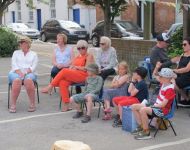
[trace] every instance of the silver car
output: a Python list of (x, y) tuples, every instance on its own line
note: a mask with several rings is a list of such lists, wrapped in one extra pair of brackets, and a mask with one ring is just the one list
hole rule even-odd
[(11, 23), (6, 26), (11, 29), (13, 31), (19, 34), (30, 37), (32, 39), (38, 39), (40, 36), (40, 32), (36, 29), (34, 29), (23, 23)]

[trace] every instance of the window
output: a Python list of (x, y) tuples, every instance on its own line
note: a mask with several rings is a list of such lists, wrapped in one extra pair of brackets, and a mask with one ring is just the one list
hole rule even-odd
[(50, 0), (50, 10), (51, 18), (56, 18), (56, 13), (55, 4), (55, 0)]
[(17, 11), (17, 20), (20, 21), (21, 21), (22, 17), (21, 16), (21, 1), (19, 0), (16, 1)]
[(30, 9), (29, 12), (29, 21), (33, 21), (34, 19), (33, 10)]

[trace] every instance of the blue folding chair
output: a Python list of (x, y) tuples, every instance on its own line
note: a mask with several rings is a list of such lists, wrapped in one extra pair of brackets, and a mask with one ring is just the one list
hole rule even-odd
[[(165, 121), (165, 120), (169, 122), (170, 126), (171, 127), (173, 131), (175, 136), (177, 136), (177, 135), (174, 129), (170, 119), (172, 119), (174, 116), (176, 104), (175, 100), (176, 102), (176, 100), (175, 98), (171, 105), (171, 109), (169, 113), (166, 115), (162, 117), (156, 117), (158, 118), (162, 119), (161, 120), (155, 133), (154, 136), (155, 137), (158, 132), (160, 127), (163, 122), (165, 129), (166, 131), (168, 128), (164, 121)], [(153, 118), (152, 118), (149, 124), (150, 125), (152, 121)]]

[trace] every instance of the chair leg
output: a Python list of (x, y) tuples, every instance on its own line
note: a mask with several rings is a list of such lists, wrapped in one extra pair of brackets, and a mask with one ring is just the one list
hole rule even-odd
[(161, 120), (156, 131), (154, 135), (154, 139), (155, 138), (157, 133), (158, 133), (160, 126), (163, 122), (163, 119), (161, 119)]
[(100, 115), (101, 103), (102, 102), (98, 102), (99, 106), (98, 113), (98, 119)]
[(62, 106), (62, 98), (60, 97), (59, 109), (61, 110)]
[(39, 92), (38, 83), (36, 81), (35, 83), (37, 91), (37, 95), (38, 105), (40, 103), (39, 96)]
[(177, 134), (176, 133), (170, 120), (168, 120), (171, 127), (173, 131), (175, 136), (177, 136)]
[(11, 89), (11, 85), (9, 83), (8, 88), (8, 110), (10, 106), (10, 95)]

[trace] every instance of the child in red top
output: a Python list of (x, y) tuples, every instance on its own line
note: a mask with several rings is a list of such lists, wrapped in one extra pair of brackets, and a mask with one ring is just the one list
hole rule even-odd
[(160, 72), (158, 74), (158, 67), (156, 67), (154, 73), (153, 73), (158, 81), (161, 83), (161, 87), (155, 103), (153, 106), (148, 107), (144, 104), (133, 104), (132, 106), (132, 110), (139, 125), (136, 130), (131, 134), (134, 134), (135, 135), (135, 139), (139, 140), (151, 138), (150, 133), (148, 126), (149, 121), (148, 116), (155, 117), (161, 117), (168, 114), (171, 108), (171, 105), (175, 97), (174, 83), (173, 85), (171, 82), (172, 78), (176, 78), (176, 75), (171, 69), (167, 68), (162, 68)]

